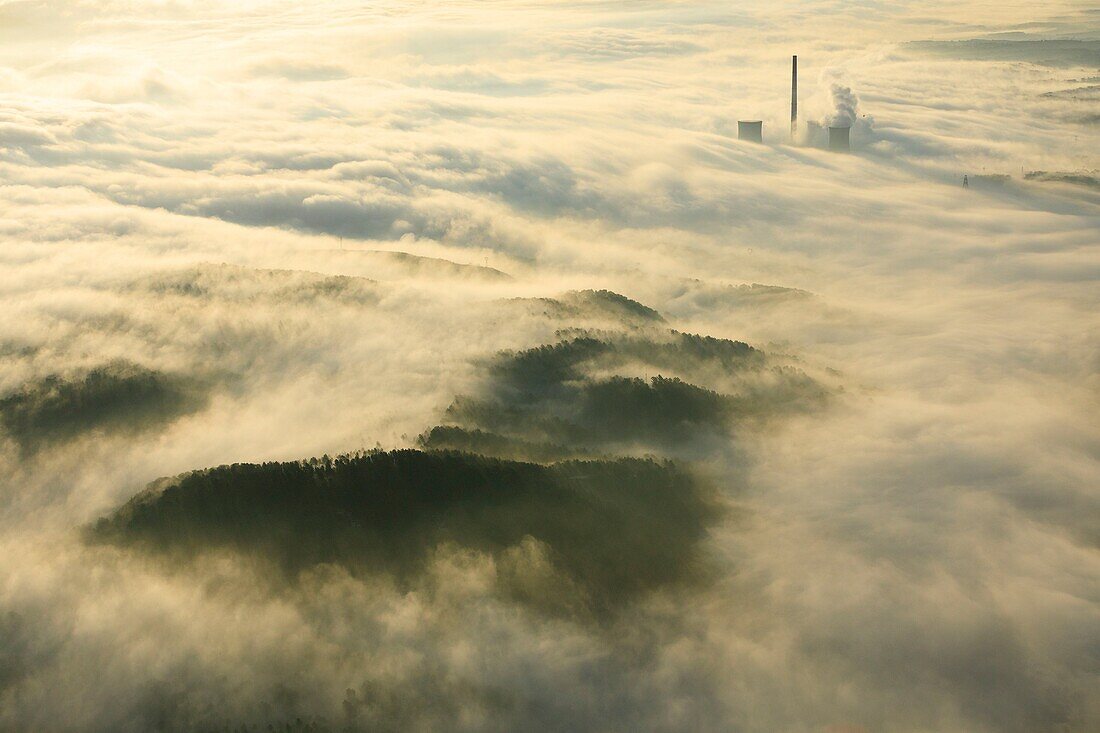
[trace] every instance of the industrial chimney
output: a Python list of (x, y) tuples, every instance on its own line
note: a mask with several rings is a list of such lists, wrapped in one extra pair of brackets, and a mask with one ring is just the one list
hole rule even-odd
[(841, 126), (835, 127), (831, 126), (829, 129), (829, 150), (836, 152), (850, 152), (850, 126)]
[(792, 57), (792, 81), (791, 104), (791, 141), (795, 143), (797, 132), (797, 54)]
[(738, 121), (738, 140), (762, 143), (762, 121)]

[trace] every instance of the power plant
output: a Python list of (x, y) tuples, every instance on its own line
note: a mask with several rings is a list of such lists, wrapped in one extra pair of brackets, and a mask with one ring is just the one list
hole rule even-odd
[[(798, 55), (792, 55), (792, 63), (790, 113), (790, 140), (792, 144), (797, 144), (798, 138)], [(851, 152), (850, 134), (851, 125), (837, 125), (828, 127), (828, 147), (829, 151), (846, 153)], [(737, 124), (738, 128), (738, 139), (742, 141), (762, 143), (762, 120), (739, 120)], [(812, 120), (808, 122), (810, 139), (809, 144), (813, 144), (822, 128)]]
[(762, 143), (762, 121), (757, 120), (755, 121), (738, 121), (738, 140)]

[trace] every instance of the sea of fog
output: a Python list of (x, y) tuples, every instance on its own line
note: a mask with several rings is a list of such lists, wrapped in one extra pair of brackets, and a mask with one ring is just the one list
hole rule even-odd
[[(674, 2), (381, 2), (0, 0), (0, 731), (410, 731), (1079, 732), (1100, 729), (1100, 13), (1090, 1)], [(790, 139), (791, 55), (799, 55), (799, 126)], [(828, 126), (850, 126), (851, 153), (827, 151)], [(737, 140), (737, 120), (762, 120), (763, 144)]]

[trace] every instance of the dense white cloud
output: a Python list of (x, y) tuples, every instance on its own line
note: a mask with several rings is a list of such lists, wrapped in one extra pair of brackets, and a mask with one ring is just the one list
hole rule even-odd
[[(1085, 731), (1100, 725), (1100, 520), (1100, 287), (1100, 137), (1095, 106), (1100, 17), (1087, 3), (901, 2), (378, 3), (0, 1), (0, 399), (37, 380), (121, 361), (200, 380), (208, 393), (203, 408), (136, 435), (96, 432), (30, 455), (0, 441), (0, 729), (133, 730), (302, 719), (444, 729)], [(492, 353), (552, 342), (565, 323), (512, 300), (606, 287), (659, 310), (673, 328), (751, 342), (843, 390), (827, 410), (743, 430), (696, 460), (738, 507), (707, 542), (719, 572), (712, 585), (675, 598), (658, 593), (607, 630), (537, 617), (493, 595), (494, 558), (443, 549), (413, 591), (321, 568), (292, 590), (273, 594), (234, 558), (214, 557), (183, 571), (79, 542), (76, 528), (115, 507), (155, 478), (205, 466), (411, 444), (458, 395), (477, 387)], [(789, 145), (790, 54), (799, 54), (802, 123), (852, 122), (852, 156), (828, 154), (820, 130)], [(764, 146), (736, 141), (737, 119), (763, 119)]]

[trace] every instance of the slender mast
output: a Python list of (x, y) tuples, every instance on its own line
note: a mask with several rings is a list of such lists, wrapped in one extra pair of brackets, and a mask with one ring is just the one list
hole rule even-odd
[(792, 143), (795, 141), (797, 133), (797, 54), (792, 57), (792, 81), (791, 104), (791, 139)]

